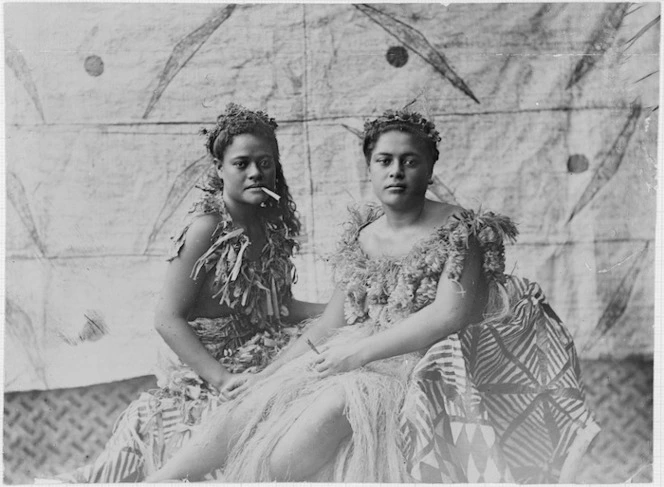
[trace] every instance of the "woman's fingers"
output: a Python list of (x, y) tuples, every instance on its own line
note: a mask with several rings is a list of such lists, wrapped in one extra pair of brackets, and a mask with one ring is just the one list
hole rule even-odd
[(329, 362), (326, 362), (324, 359), (317, 362), (316, 363), (314, 367), (316, 371), (320, 373), (321, 372), (328, 369), (330, 366)]
[(239, 387), (234, 389), (228, 393), (228, 399), (230, 400), (234, 399), (242, 393), (246, 389), (243, 387)]
[(246, 381), (235, 383), (229, 385), (228, 387), (221, 391), (220, 398), (221, 396), (224, 402), (229, 401), (234, 399), (243, 393), (248, 389), (248, 385)]
[(219, 396), (225, 401), (229, 400), (231, 396), (232, 391), (237, 387), (237, 382), (233, 381), (224, 386), (220, 391), (220, 392)]
[(226, 394), (229, 399), (233, 399), (238, 396), (245, 392), (249, 387), (252, 382), (249, 377), (242, 377), (237, 379), (225, 388)]
[(246, 380), (238, 389), (238, 394), (245, 392), (248, 389), (254, 384), (254, 381)]
[(234, 379), (230, 382), (230, 383), (226, 385), (225, 390), (230, 391), (234, 390), (243, 385), (247, 383), (248, 379), (247, 377), (239, 377)]
[(337, 363), (334, 357), (330, 357), (328, 353), (324, 353), (330, 350), (326, 349), (324, 350), (321, 346), (321, 353), (312, 363), (314, 369), (319, 373), (321, 378), (326, 377), (335, 373)]

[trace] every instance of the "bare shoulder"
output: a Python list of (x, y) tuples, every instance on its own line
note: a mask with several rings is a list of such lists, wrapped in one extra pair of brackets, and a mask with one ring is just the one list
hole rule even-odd
[(381, 215), (381, 217), (368, 224), (361, 229), (358, 235), (358, 240), (362, 248), (371, 253), (378, 245), (379, 236), (385, 233), (385, 217)]
[(197, 257), (203, 254), (210, 246), (214, 238), (215, 232), (222, 220), (221, 215), (215, 214), (206, 214), (195, 217), (187, 229), (183, 247), (180, 252), (180, 257)]
[(222, 220), (221, 215), (213, 213), (200, 215), (194, 218), (187, 231), (187, 236), (192, 240), (198, 240), (203, 239), (207, 240), (211, 239), (215, 231)]
[(447, 203), (430, 200), (427, 200), (426, 204), (427, 218), (430, 227), (438, 227), (446, 223), (454, 216), (461, 215), (465, 210), (463, 207)]

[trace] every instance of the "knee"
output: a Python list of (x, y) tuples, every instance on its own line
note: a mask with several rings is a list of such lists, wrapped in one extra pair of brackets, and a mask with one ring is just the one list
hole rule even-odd
[(316, 404), (320, 409), (320, 413), (323, 418), (327, 418), (336, 419), (344, 415), (346, 404), (346, 398), (345, 391), (340, 388), (331, 388), (322, 393), (317, 399)]
[(294, 480), (293, 471), (291, 464), (292, 455), (279, 450), (275, 450), (270, 457), (269, 461), (270, 477), (274, 482), (291, 482)]
[(270, 478), (274, 481), (281, 482), (289, 482), (302, 481), (317, 471), (323, 465), (318, 465), (322, 459), (325, 463), (337, 448), (341, 440), (352, 434), (352, 430), (344, 414), (346, 403), (345, 393), (334, 388), (319, 395), (316, 400), (278, 443), (272, 452), (269, 459)]

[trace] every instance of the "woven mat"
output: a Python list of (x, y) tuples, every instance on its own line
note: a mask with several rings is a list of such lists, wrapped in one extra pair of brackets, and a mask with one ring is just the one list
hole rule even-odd
[(636, 483), (653, 482), (653, 362), (635, 359), (627, 361), (595, 361), (582, 363), (582, 371), (587, 391), (587, 400), (602, 430), (591, 445), (577, 477), (579, 483), (623, 483), (630, 480)]
[(111, 433), (114, 422), (127, 405), (143, 391), (156, 386), (156, 378), (149, 376), (124, 381), (78, 388), (10, 393), (5, 394), (3, 435), (4, 483), (33, 483), (34, 477), (46, 477), (69, 471), (94, 459), (102, 450)]
[[(5, 394), (4, 424), (4, 484), (31, 483), (35, 477), (44, 477), (71, 470), (90, 461), (101, 451), (115, 420), (126, 406), (142, 391), (155, 386), (154, 377), (143, 377), (137, 379), (73, 389), (11, 393)], [(620, 362), (606, 361), (583, 362), (583, 373), (588, 392), (588, 400), (603, 430), (596, 438), (582, 465), (576, 481), (584, 483), (621, 483), (631, 478), (635, 482), (652, 482), (653, 374), (652, 361), (629, 360)]]

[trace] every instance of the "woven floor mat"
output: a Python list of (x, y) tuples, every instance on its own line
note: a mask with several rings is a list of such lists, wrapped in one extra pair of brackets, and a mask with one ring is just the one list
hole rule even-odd
[(577, 481), (584, 483), (623, 483), (629, 481), (640, 483), (653, 481), (653, 361), (630, 360), (621, 362), (608, 361), (586, 362), (582, 363), (584, 381), (586, 386), (588, 403), (602, 429), (593, 442), (580, 469)]
[(3, 435), (4, 483), (33, 483), (34, 477), (45, 477), (68, 471), (89, 462), (101, 452), (110, 434), (116, 419), (132, 400), (136, 399), (141, 391), (156, 387), (156, 380), (151, 376), (117, 382), (78, 388), (10, 393), (5, 394)]
[[(5, 393), (4, 426), (4, 482), (8, 484), (31, 483), (35, 477), (46, 477), (71, 470), (90, 461), (101, 451), (115, 421), (124, 408), (144, 390), (155, 387), (155, 378), (142, 377), (125, 381), (72, 389)], [(582, 367), (588, 394), (588, 401), (603, 429), (593, 443), (581, 466), (577, 481), (584, 483), (621, 483), (631, 478), (635, 482), (652, 482), (653, 374), (652, 361), (629, 360), (620, 362), (606, 361), (583, 362)]]

